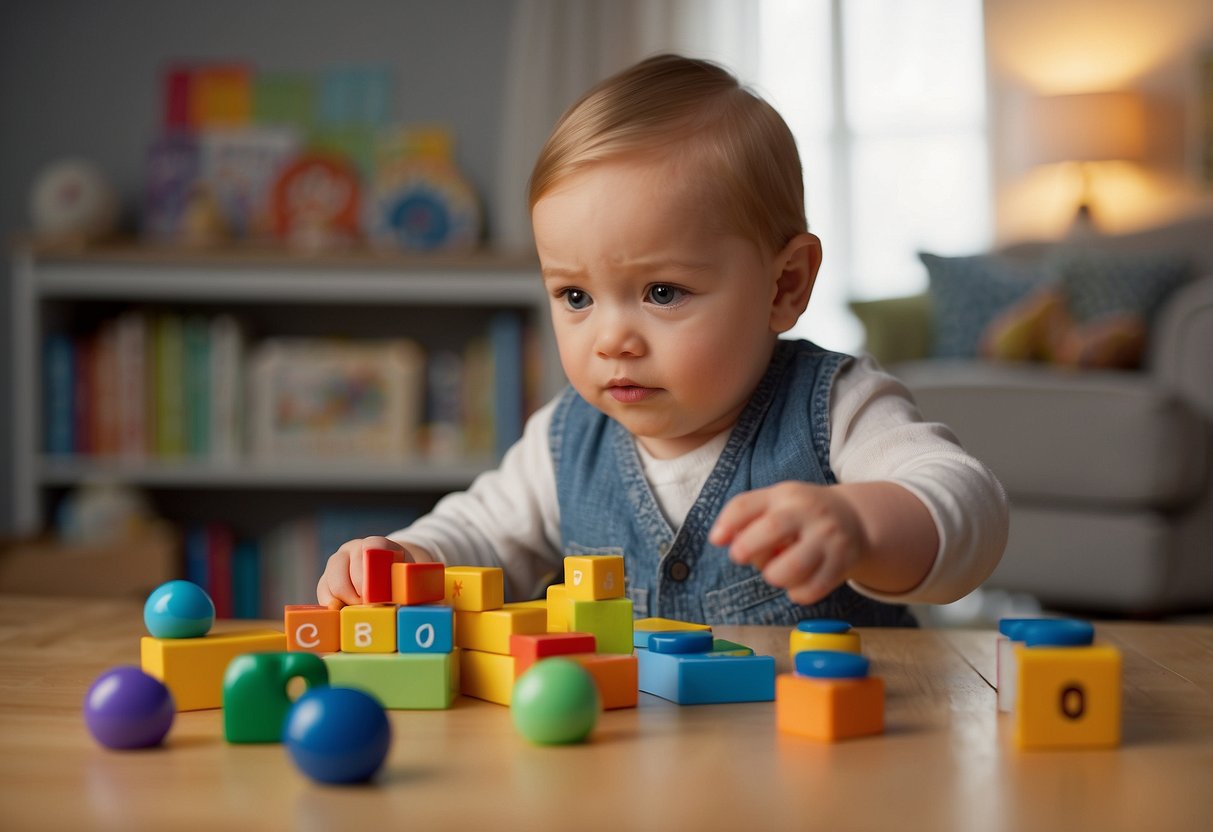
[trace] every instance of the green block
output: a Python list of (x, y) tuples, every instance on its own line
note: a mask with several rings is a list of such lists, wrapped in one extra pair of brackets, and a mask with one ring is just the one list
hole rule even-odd
[(459, 689), (459, 668), (458, 649), (451, 653), (409, 653), (373, 654), (338, 653), (326, 655), (323, 660), (328, 666), (330, 682), (333, 686), (349, 687), (364, 691), (377, 698), (384, 707), (390, 709), (445, 709), (450, 708)]
[(616, 598), (604, 600), (590, 601), (571, 600), (567, 602), (569, 606), (569, 631), (595, 634), (597, 641), (597, 653), (631, 654), (633, 650), (633, 608), (630, 599)]
[(293, 678), (303, 678), (309, 689), (329, 683), (329, 674), (323, 661), (318, 655), (302, 652), (279, 652), (239, 655), (230, 662), (225, 673), (223, 687), (224, 731), (229, 743), (280, 743), (284, 720), (293, 702), (286, 688)]
[(746, 646), (724, 639), (715, 638), (713, 641), (713, 646), (711, 651), (704, 655), (711, 657), (750, 656), (754, 655), (754, 650)]

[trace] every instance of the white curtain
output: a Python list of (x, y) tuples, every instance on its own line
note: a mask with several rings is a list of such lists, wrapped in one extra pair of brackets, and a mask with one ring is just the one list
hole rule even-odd
[(592, 84), (643, 58), (666, 51), (712, 60), (726, 66), (745, 81), (755, 76), (757, 64), (757, 17), (752, 0), (518, 0), (511, 31), (505, 94), (498, 181), (490, 214), (493, 246), (511, 251), (533, 248), (526, 198), (527, 181), (537, 154), (559, 115)]

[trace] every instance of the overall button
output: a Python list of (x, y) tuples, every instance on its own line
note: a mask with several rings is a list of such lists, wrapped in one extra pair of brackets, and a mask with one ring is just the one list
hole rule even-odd
[(683, 582), (690, 576), (690, 567), (686, 562), (678, 560), (672, 563), (668, 570), (668, 574), (671, 579), (678, 582)]

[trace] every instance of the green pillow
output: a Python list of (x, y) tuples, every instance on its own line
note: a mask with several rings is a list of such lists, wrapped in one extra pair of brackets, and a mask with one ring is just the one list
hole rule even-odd
[(848, 306), (865, 327), (865, 350), (883, 365), (925, 358), (930, 354), (932, 343), (932, 315), (930, 295), (925, 292), (915, 295), (867, 301), (851, 301)]

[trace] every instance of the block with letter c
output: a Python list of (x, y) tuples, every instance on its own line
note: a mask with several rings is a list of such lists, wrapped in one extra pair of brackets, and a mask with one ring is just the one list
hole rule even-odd
[(340, 648), (340, 612), (322, 605), (285, 605), (284, 624), (288, 650), (318, 653), (337, 652)]

